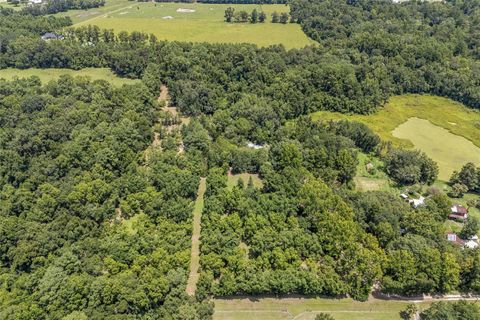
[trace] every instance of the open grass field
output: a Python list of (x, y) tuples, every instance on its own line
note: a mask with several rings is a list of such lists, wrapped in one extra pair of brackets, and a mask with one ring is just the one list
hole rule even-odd
[(10, 8), (16, 11), (22, 10), (21, 9), (25, 6), (18, 4), (19, 5), (14, 5), (10, 3), (5, 0), (0, 0), (0, 7), (6, 8)]
[(449, 180), (453, 171), (458, 170), (460, 164), (464, 164), (468, 162), (473, 162), (480, 166), (480, 148), (476, 146), (470, 141), (460, 136), (452, 134), (446, 129), (442, 127), (434, 125), (430, 121), (414, 117), (412, 117), (402, 124), (395, 128), (392, 134), (395, 137), (411, 141), (416, 149), (420, 149), (436, 161), (439, 167), (439, 179), (444, 180)]
[(246, 187), (248, 184), (250, 176), (253, 180), (253, 184), (255, 188), (261, 188), (263, 187), (263, 183), (261, 179), (259, 178), (258, 174), (242, 173), (241, 174), (229, 175), (228, 176), (227, 185), (228, 189), (232, 190), (234, 186), (236, 186), (240, 178), (242, 179)]
[[(367, 191), (388, 191), (399, 192), (392, 184), (392, 183), (387, 175), (383, 170), (383, 162), (375, 157), (371, 157), (363, 153), (359, 152), (357, 157), (358, 161), (356, 177), (355, 175), (354, 180), (357, 190), (366, 192)], [(370, 163), (373, 165), (373, 170), (369, 171), (367, 170), (366, 165)]]
[(141, 80), (134, 80), (125, 78), (121, 78), (117, 76), (110, 70), (106, 68), (87, 68), (79, 70), (48, 68), (50, 69), (36, 69), (38, 68), (22, 69), (8, 68), (6, 69), (0, 69), (0, 78), (11, 80), (16, 77), (20, 78), (24, 78), (32, 76), (38, 76), (43, 84), (44, 84), (52, 80), (57, 80), (60, 75), (67, 74), (75, 77), (76, 76), (88, 77), (92, 80), (105, 80), (116, 86), (120, 86), (124, 84), (133, 84), (138, 82)]
[(446, 98), (424, 95), (405, 95), (394, 97), (380, 110), (376, 113), (371, 115), (348, 115), (325, 111), (316, 112), (311, 115), (314, 120), (332, 120), (347, 119), (361, 122), (366, 124), (386, 141), (390, 141), (397, 146), (407, 148), (418, 148), (425, 152), (440, 165), (439, 179), (448, 180), (453, 170), (459, 169), (467, 162), (472, 161), (480, 165), (480, 112), (473, 110)]
[[(125, 0), (108, 0), (105, 7), (91, 9), (87, 11), (81, 10), (73, 10), (59, 15), (71, 17), (76, 27), (90, 24), (116, 31), (139, 31), (147, 33), (152, 33), (161, 40), (220, 43), (252, 43), (261, 46), (267, 46), (277, 44), (283, 44), (287, 49), (294, 48), (299, 48), (315, 43), (303, 33), (299, 24), (276, 24), (270, 23), (271, 12), (289, 12), (289, 7), (284, 5), (244, 5), (180, 3), (133, 2)], [(268, 15), (268, 22), (255, 24), (247, 23), (224, 23), (224, 10), (229, 7), (234, 7), (237, 11), (242, 10), (250, 12), (255, 8), (263, 10)], [(176, 11), (180, 8), (196, 10), (192, 13), (180, 13)]]
[[(249, 320), (253, 319), (272, 320), (314, 320), (316, 314), (323, 312), (331, 314), (337, 320), (401, 320), (399, 312), (407, 307), (408, 302), (403, 302), (371, 299), (366, 302), (360, 302), (349, 299), (298, 298), (265, 298), (257, 299), (239, 298), (237, 299), (218, 299), (214, 300), (215, 306), (214, 320)], [(430, 304), (427, 302), (417, 304), (420, 309), (427, 308)]]

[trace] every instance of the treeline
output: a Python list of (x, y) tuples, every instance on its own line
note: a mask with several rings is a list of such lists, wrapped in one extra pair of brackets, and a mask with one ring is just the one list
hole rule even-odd
[(420, 320), (432, 320), (455, 319), (461, 319), (480, 320), (480, 309), (475, 302), (468, 302), (464, 300), (456, 302), (435, 302), (427, 309), (420, 312), (418, 307), (414, 303), (407, 305), (406, 309), (401, 311), (400, 314), (401, 318), (405, 320), (411, 320), (419, 317)]
[[(212, 112), (221, 102), (230, 107), (239, 101), (240, 97), (250, 94), (273, 101), (280, 114), (280, 119), (289, 119), (318, 110), (329, 110), (343, 112), (370, 113), (383, 104), (391, 95), (412, 92), (434, 93), (449, 96), (476, 108), (478, 99), (473, 99), (478, 92), (477, 61), (458, 56), (447, 59), (439, 56), (437, 52), (448, 52), (448, 42), (437, 43), (439, 49), (445, 45), (445, 50), (428, 51), (426, 47), (428, 41), (423, 41), (409, 51), (411, 55), (402, 59), (371, 56), (352, 48), (338, 48), (345, 40), (326, 42), (320, 47), (286, 51), (281, 47), (259, 48), (252, 45), (198, 44), (159, 42), (155, 37), (135, 32), (131, 34), (121, 33), (115, 34), (110, 30), (101, 30), (96, 27), (84, 27), (79, 31), (65, 31), (66, 40), (48, 43), (40, 39), (37, 32), (20, 38), (23, 28), (22, 17), (28, 25), (32, 19), (4, 9), (2, 13), (2, 21), (14, 20), (19, 26), (1, 34), (3, 50), (0, 55), (0, 67), (63, 67), (77, 69), (85, 67), (108, 67), (121, 76), (140, 78), (153, 67), (162, 71), (161, 81), (168, 84), (176, 83), (172, 91), (174, 102), (188, 113)], [(203, 91), (201, 99), (192, 99), (197, 93), (186, 94), (192, 89)], [(438, 88), (447, 87), (458, 92), (438, 92)], [(295, 20), (305, 21), (292, 11)]]
[(258, 12), (257, 9), (253, 9), (250, 15), (247, 11), (235, 11), (235, 9), (231, 7), (230, 7), (225, 10), (224, 18), (225, 16), (225, 21), (229, 23), (234, 21), (235, 22), (241, 22), (246, 23), (244, 22), (259, 23), (264, 23), (266, 19), (266, 14), (262, 11)]
[[(230, 107), (239, 101), (242, 96), (253, 95), (273, 101), (280, 114), (280, 118), (291, 118), (321, 109), (367, 113), (383, 103), (389, 97), (380, 91), (381, 84), (374, 79), (368, 78), (346, 60), (333, 56), (323, 59), (322, 49), (316, 48), (287, 52), (280, 46), (260, 49), (253, 45), (196, 44), (186, 43), (160, 42), (154, 37), (137, 32), (112, 34), (111, 30), (101, 30), (96, 27), (84, 27), (64, 31), (65, 41), (46, 42), (41, 40), (39, 31), (20, 38), (22, 17), (28, 24), (34, 18), (27, 16), (21, 16), (4, 8), (2, 21), (15, 20), (19, 25), (2, 34), (4, 50), (0, 53), (0, 67), (16, 67), (20, 68), (37, 67), (47, 68), (54, 67), (78, 69), (85, 67), (110, 67), (117, 75), (135, 78), (141, 78), (153, 68), (162, 69), (160, 81), (172, 85), (172, 95), (175, 103), (187, 114), (211, 113), (218, 107), (220, 101)], [(199, 100), (194, 97), (199, 94), (203, 95)], [(54, 23), (49, 22), (52, 30)]]
[(179, 319), (210, 319), (213, 309), (210, 304), (201, 302), (185, 294), (190, 254), (191, 214), (202, 167), (194, 151), (178, 156), (176, 150), (150, 156), (147, 163), (144, 159), (144, 151), (150, 145), (152, 136), (151, 128), (158, 118), (155, 99), (142, 84), (116, 88), (105, 82), (62, 76), (42, 87), (37, 77), (10, 82), (0, 81), (0, 319)]
[[(467, 163), (462, 167), (460, 171), (455, 171), (452, 175), (449, 182), (452, 187), (451, 196), (461, 198), (465, 193), (470, 192), (480, 194), (480, 167), (476, 167), (474, 163)], [(480, 201), (472, 205), (480, 207)]]
[[(92, 8), (97, 8), (105, 5), (105, 0), (48, 0), (38, 4), (30, 4), (22, 8), (21, 12), (27, 14), (35, 15), (36, 16), (50, 14), (54, 14), (60, 12), (64, 12), (69, 10), (80, 9), (84, 10)], [(6, 2), (17, 4), (21, 2), (18, 0), (9, 0)]]
[[(248, 22), (253, 23), (263, 23), (267, 20), (267, 15), (262, 11), (258, 12), (257, 9), (253, 9), (251, 14), (243, 10), (237, 12), (234, 7), (230, 7), (225, 10), (224, 18), (225, 17), (225, 22), (229, 23), (233, 22), (240, 23), (244, 23)], [(286, 24), (289, 20), (290, 17), (288, 13), (284, 12), (280, 13), (280, 14), (275, 11), (271, 16), (271, 23), (279, 23)]]
[(342, 0), (321, 0), (317, 1), (295, 0), (291, 2), (291, 14), (295, 21), (299, 22), (306, 34), (326, 47), (328, 52), (337, 52), (347, 57), (353, 63), (367, 72), (373, 72), (375, 78), (384, 78), (382, 89), (398, 94), (407, 93), (429, 93), (452, 98), (474, 108), (480, 108), (480, 79), (479, 75), (480, 41), (480, 26), (479, 21), (480, 3), (476, 1), (446, 1), (442, 2), (420, 1), (407, 1), (399, 3), (365, 0), (356, 1)]
[[(169, 0), (155, 0), (155, 2), (168, 2), (189, 3), (200, 3), (221, 4), (274, 4), (286, 4), (288, 0), (195, 0), (177, 0), (173, 1)], [(147, 0), (137, 0), (140, 2), (144, 2)]]

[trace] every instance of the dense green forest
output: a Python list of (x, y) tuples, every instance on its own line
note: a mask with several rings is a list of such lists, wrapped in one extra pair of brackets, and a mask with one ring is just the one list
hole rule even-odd
[[(141, 84), (116, 88), (105, 82), (65, 76), (44, 85), (36, 77), (0, 83), (0, 319), (211, 319), (213, 307), (208, 301), (211, 296), (272, 293), (280, 294), (345, 295), (364, 301), (375, 286), (384, 293), (410, 295), (458, 291), (480, 293), (480, 250), (462, 250), (446, 241), (444, 223), (451, 209), (450, 199), (435, 187), (426, 191), (426, 205), (414, 208), (390, 192), (357, 192), (353, 186), (360, 152), (383, 159), (388, 176), (416, 197), (420, 193), (415, 184), (431, 184), (438, 175), (438, 166), (422, 152), (398, 150), (383, 142), (365, 125), (349, 122), (313, 122), (306, 114), (318, 110), (363, 113), (374, 112), (392, 95), (410, 92), (436, 94), (453, 98), (473, 108), (480, 108), (479, 29), (480, 1), (451, 1), (435, 4), (412, 2), (394, 5), (387, 1), (316, 1), (294, 0), (291, 16), (319, 46), (287, 51), (281, 46), (262, 48), (247, 44), (199, 44), (159, 41), (153, 36), (138, 32), (117, 34), (91, 26), (70, 29), (71, 19), (0, 9), (0, 68), (58, 67), (62, 68), (109, 67), (120, 76), (143, 79)], [(201, 237), (201, 274), (195, 298), (185, 293), (190, 255), (193, 203), (201, 176), (207, 178)], [(480, 170), (469, 164), (453, 176), (451, 184), (478, 193)], [(157, 99), (162, 83), (169, 87), (172, 103), (183, 115), (191, 117), (188, 124), (169, 130), (181, 120), (164, 111)], [(240, 181), (233, 189), (227, 186), (227, 175), (246, 172), (259, 174), (264, 186), (257, 189), (251, 181)], [(427, 320), (437, 310), (461, 314), (463, 306), (435, 305), (425, 316)], [(44, 32), (62, 33), (65, 41), (45, 41), (40, 38)], [(153, 130), (159, 133), (161, 150), (146, 152), (155, 136)], [(466, 223), (462, 234), (470, 236), (478, 230), (478, 223)]]
[[(42, 87), (36, 78), (0, 83), (0, 319), (82, 319), (127, 319), (126, 315), (141, 315), (148, 319), (193, 319), (194, 315), (211, 315), (212, 307), (186, 296), (185, 289), (190, 254), (191, 210), (201, 172), (194, 153), (180, 157), (174, 152), (163, 152), (145, 162), (143, 152), (151, 142), (151, 127), (157, 117), (154, 100), (143, 85), (115, 88), (103, 81), (94, 82), (63, 76), (60, 80)], [(130, 225), (123, 222), (135, 216)]]

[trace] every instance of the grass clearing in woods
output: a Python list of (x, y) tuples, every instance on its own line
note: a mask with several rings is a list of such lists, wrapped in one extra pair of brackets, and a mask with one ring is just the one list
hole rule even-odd
[[(389, 191), (396, 190), (392, 185), (391, 181), (383, 169), (384, 163), (377, 158), (369, 156), (361, 152), (359, 152), (357, 156), (358, 162), (356, 173), (354, 180), (357, 190), (362, 191)], [(367, 168), (368, 163), (373, 166), (369, 171)]]
[(228, 174), (227, 186), (229, 190), (232, 190), (234, 186), (238, 185), (238, 180), (241, 178), (243, 180), (245, 187), (247, 186), (250, 178), (251, 176), (255, 188), (261, 188), (263, 187), (263, 183), (258, 174), (242, 173), (241, 174), (229, 175)]
[(140, 80), (129, 79), (116, 76), (109, 68), (88, 68), (77, 70), (58, 68), (52, 68), (42, 69), (34, 68), (24, 69), (8, 68), (6, 69), (0, 69), (0, 78), (7, 80), (13, 80), (15, 77), (20, 78), (27, 78), (33, 76), (38, 76), (43, 84), (45, 84), (52, 80), (57, 80), (62, 75), (66, 74), (75, 77), (79, 76), (82, 77), (88, 77), (92, 80), (105, 80), (113, 85), (118, 86), (125, 84), (132, 84), (139, 83)]
[[(426, 95), (405, 95), (392, 97), (388, 103), (376, 113), (371, 115), (347, 115), (339, 113), (324, 111), (314, 112), (311, 117), (315, 120), (335, 120), (346, 119), (365, 123), (385, 141), (390, 141), (397, 147), (421, 149), (440, 165), (440, 180), (449, 180), (452, 170), (459, 170), (467, 161), (473, 161), (480, 166), (480, 112), (466, 107), (461, 104), (445, 98)], [(418, 121), (422, 119), (427, 121)]]
[[(123, 0), (108, 0), (105, 7), (86, 10), (73, 10), (56, 15), (71, 17), (75, 26), (90, 25), (96, 25), (103, 29), (112, 29), (116, 32), (125, 31), (129, 32), (136, 31), (154, 34), (160, 40), (219, 43), (250, 43), (265, 46), (283, 44), (287, 49), (304, 47), (316, 43), (304, 34), (299, 24), (293, 23), (282, 24), (276, 23), (271, 23), (271, 15), (274, 11), (281, 12), (289, 12), (289, 7), (281, 4), (269, 5), (218, 4), (178, 3), (134, 2)], [(224, 12), (229, 7), (233, 7), (237, 11), (244, 10), (250, 13), (253, 9), (262, 10), (267, 14), (267, 21), (263, 23), (225, 23), (224, 18)], [(189, 13), (176, 12), (179, 8), (196, 10)]]
[(190, 271), (189, 276), (187, 284), (186, 291), (189, 295), (194, 295), (196, 290), (196, 285), (199, 278), (200, 256), (200, 246), (201, 224), (201, 217), (204, 205), (204, 194), (206, 190), (206, 178), (201, 178), (197, 194), (197, 198), (195, 202), (193, 213), (193, 219), (192, 242), (191, 248)]

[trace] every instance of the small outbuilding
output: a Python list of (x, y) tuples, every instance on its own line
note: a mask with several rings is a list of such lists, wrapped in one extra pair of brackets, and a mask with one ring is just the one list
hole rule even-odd
[(409, 200), (409, 203), (415, 208), (419, 208), (417, 207), (421, 206), (425, 204), (425, 197), (421, 196), (417, 199), (413, 199)]
[(250, 142), (248, 142), (247, 145), (248, 147), (256, 150), (262, 149), (266, 146), (257, 144)]
[(448, 217), (451, 219), (456, 220), (466, 220), (468, 217), (468, 209), (459, 204), (456, 204), (451, 207), (451, 212)]
[(453, 232), (449, 232), (448, 234), (447, 232), (447, 241), (457, 245), (462, 246), (465, 244), (465, 241), (460, 238), (457, 234)]
[(471, 240), (470, 240), (468, 241), (464, 244), (465, 249), (466, 248), (471, 249), (475, 249), (479, 246), (478, 242)]

